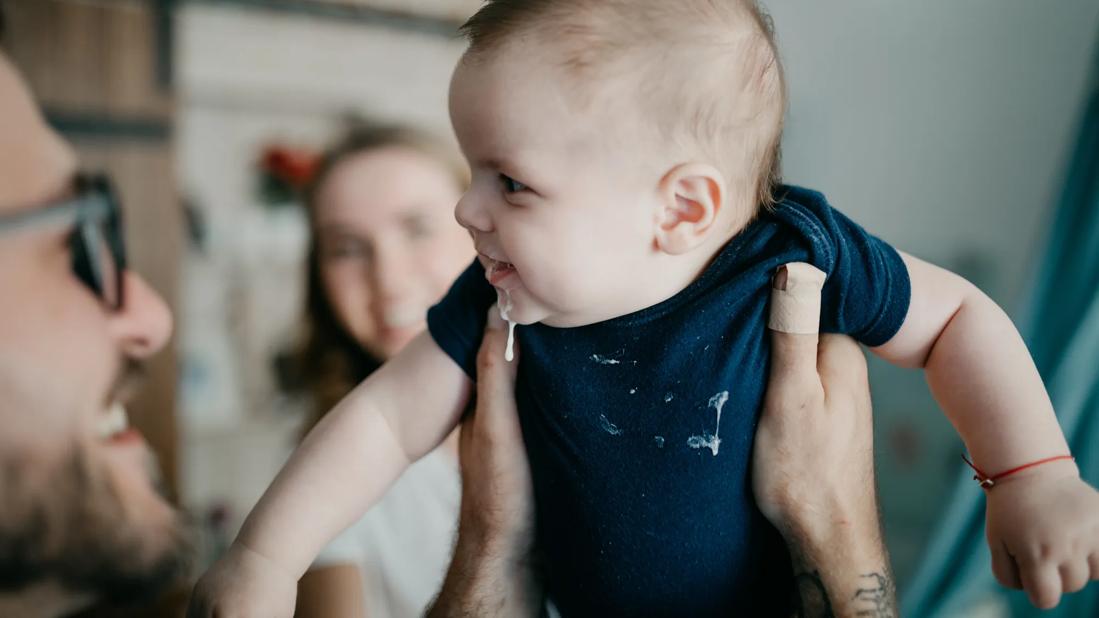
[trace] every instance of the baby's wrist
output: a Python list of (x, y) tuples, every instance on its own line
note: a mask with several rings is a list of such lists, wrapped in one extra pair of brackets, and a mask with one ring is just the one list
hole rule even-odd
[[(989, 489), (993, 490), (997, 487), (1012, 484), (1021, 485), (1023, 484), (1054, 481), (1066, 478), (1079, 478), (1080, 474), (1078, 467), (1073, 459), (1067, 458), (1040, 463), (1033, 465), (996, 479)], [(1043, 461), (1038, 459), (1023, 465)]]
[(230, 546), (227, 552), (228, 554), (237, 556), (239, 560), (247, 564), (260, 567), (265, 571), (283, 576), (296, 582), (301, 576), (294, 577), (291, 570), (268, 555), (251, 547), (247, 542), (237, 537)]

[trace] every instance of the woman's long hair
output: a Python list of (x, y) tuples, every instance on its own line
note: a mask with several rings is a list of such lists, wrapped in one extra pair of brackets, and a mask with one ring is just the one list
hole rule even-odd
[(429, 157), (451, 172), (458, 187), (464, 190), (470, 180), (468, 170), (451, 148), (426, 134), (405, 126), (361, 124), (352, 128), (323, 154), (313, 177), (304, 192), (304, 203), (309, 217), (310, 235), (306, 281), (305, 329), (303, 340), (294, 354), (293, 382), (310, 397), (311, 412), (303, 428), (306, 433), (355, 386), (378, 368), (385, 359), (373, 358), (340, 324), (325, 292), (321, 276), (316, 223), (317, 202), (326, 182), (339, 164), (358, 155), (385, 148), (409, 149)]

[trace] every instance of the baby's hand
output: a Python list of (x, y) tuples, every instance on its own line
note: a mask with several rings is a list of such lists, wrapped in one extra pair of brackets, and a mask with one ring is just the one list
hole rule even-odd
[(1099, 579), (1099, 492), (1080, 479), (1074, 465), (1064, 462), (1035, 468), (1027, 474), (998, 482), (987, 494), (987, 539), (991, 550), (993, 573), (1004, 586), (1025, 589), (1032, 603), (1043, 610), (1058, 605), (1061, 594), (1079, 591), (1092, 579)]
[(187, 618), (292, 618), (295, 608), (297, 581), (265, 557), (235, 542), (225, 556), (216, 563), (199, 580), (194, 589), (187, 614)]

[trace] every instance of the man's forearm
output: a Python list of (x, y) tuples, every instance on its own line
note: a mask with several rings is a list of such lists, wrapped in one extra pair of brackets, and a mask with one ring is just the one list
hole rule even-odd
[(895, 618), (898, 614), (894, 580), (889, 564), (888, 555), (877, 525), (859, 527), (846, 522), (838, 522), (831, 529), (821, 534), (805, 531), (792, 534), (788, 539), (794, 569), (796, 589), (796, 617), (801, 618), (840, 618), (854, 616), (873, 618)]
[(514, 547), (502, 547), (485, 535), (475, 532), (468, 527), (459, 529), (457, 545), (440, 593), (425, 615), (431, 618), (501, 617), (541, 616), (543, 604), (543, 595), (531, 552), (516, 552)]

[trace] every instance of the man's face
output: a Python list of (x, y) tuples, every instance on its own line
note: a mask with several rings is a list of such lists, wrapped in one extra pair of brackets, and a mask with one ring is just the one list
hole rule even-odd
[[(71, 225), (44, 225), (0, 233), (0, 505), (0, 596), (9, 595), (30, 584), (53, 581), (75, 592), (120, 600), (150, 589), (152, 582), (176, 574), (181, 563), (182, 534), (176, 513), (157, 491), (150, 454), (139, 434), (118, 425), (136, 362), (159, 351), (169, 337), (172, 322), (163, 301), (137, 276), (127, 272), (123, 280), (125, 302), (121, 310), (110, 310), (73, 274), (68, 243)], [(12, 213), (30, 211), (71, 196), (76, 165), (72, 151), (43, 123), (26, 89), (5, 57), (0, 53), (0, 219)]]

